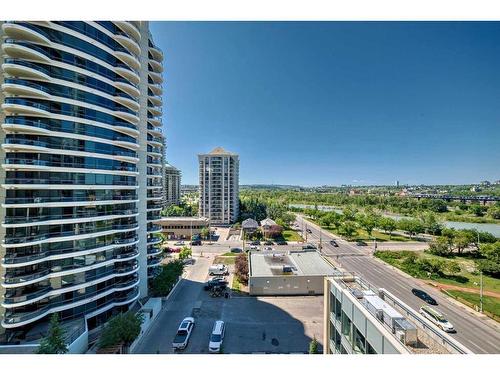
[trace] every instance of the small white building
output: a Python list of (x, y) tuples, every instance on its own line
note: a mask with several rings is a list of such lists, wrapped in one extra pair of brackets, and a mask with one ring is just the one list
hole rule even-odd
[(323, 294), (324, 282), (324, 277), (334, 275), (339, 272), (316, 251), (288, 251), (250, 252), (249, 257), (249, 295), (319, 295)]

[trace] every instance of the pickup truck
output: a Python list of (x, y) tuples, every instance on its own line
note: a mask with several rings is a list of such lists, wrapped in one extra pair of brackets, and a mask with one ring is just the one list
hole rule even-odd
[(172, 346), (174, 350), (185, 349), (188, 343), (189, 339), (194, 327), (194, 317), (185, 317), (181, 323), (173, 340)]

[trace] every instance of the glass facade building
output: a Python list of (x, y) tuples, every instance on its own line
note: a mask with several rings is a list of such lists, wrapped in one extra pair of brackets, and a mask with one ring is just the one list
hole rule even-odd
[(147, 22), (122, 21), (118, 22), (31, 22), (1, 21), (1, 105), (0, 120), (1, 162), (0, 295), (1, 331), (11, 337), (27, 335), (37, 324), (45, 322), (56, 312), (63, 321), (85, 317), (90, 327), (103, 323), (114, 312), (128, 309), (139, 298), (147, 295), (147, 279), (156, 273), (161, 259), (155, 234), (161, 230), (155, 222), (159, 217), (162, 199), (162, 167), (160, 163), (164, 145), (162, 130), (162, 53), (153, 42)]

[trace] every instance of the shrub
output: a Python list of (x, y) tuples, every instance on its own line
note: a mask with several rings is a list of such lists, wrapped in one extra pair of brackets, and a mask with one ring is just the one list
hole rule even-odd
[(130, 346), (140, 333), (141, 326), (143, 319), (143, 315), (137, 315), (131, 311), (118, 315), (109, 320), (108, 324), (104, 328), (99, 341), (99, 348), (105, 348), (121, 344), (128, 346)]
[(64, 330), (60, 327), (57, 314), (53, 314), (51, 317), (50, 324), (47, 336), (40, 341), (40, 345), (37, 351), (38, 354), (64, 354), (68, 352), (68, 349), (64, 337)]
[(184, 268), (183, 262), (177, 260), (169, 263), (161, 267), (161, 272), (155, 277), (151, 281), (151, 291), (153, 296), (158, 297), (164, 297), (168, 295), (180, 276), (181, 276)]
[(248, 259), (246, 254), (245, 253), (241, 253), (236, 257), (235, 264), (235, 274), (239, 281), (247, 286), (249, 277)]
[(318, 343), (315, 337), (311, 341), (309, 345), (309, 354), (318, 354)]

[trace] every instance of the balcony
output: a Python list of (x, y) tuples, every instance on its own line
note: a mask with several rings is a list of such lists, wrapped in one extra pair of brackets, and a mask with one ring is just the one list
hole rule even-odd
[(49, 116), (50, 114), (50, 110), (49, 106), (44, 104), (35, 102), (30, 100), (18, 98), (7, 97), (2, 105), (2, 109), (8, 114), (19, 114)]
[[(139, 281), (135, 279), (117, 284), (97, 292), (87, 293), (70, 300), (59, 301), (54, 303), (45, 305), (37, 310), (29, 312), (13, 313), (7, 310), (1, 325), (5, 328), (13, 328), (28, 324), (44, 317), (51, 313), (65, 310), (65, 306), (78, 306), (99, 299), (116, 292), (134, 288), (132, 291), (124, 295), (120, 293), (114, 298), (105, 304), (109, 306), (120, 305), (132, 302), (139, 297), (139, 291), (136, 287)], [(102, 308), (102, 306), (95, 306), (95, 310)], [(88, 313), (92, 311), (88, 310), (85, 312)]]
[(149, 70), (158, 73), (162, 73), (163, 71), (163, 67), (162, 63), (154, 59), (153, 60), (151, 55), (150, 54), (149, 66), (150, 64)]
[(7, 36), (11, 38), (33, 42), (48, 45), (52, 44), (48, 36), (44, 30), (40, 28), (35, 25), (25, 22), (11, 21), (7, 21), (2, 25), (2, 29)]
[(138, 43), (141, 39), (141, 34), (139, 30), (134, 24), (129, 21), (114, 21), (112, 22), (122, 30), (134, 40)]
[(19, 59), (10, 58), (6, 58), (2, 64), (2, 68), (4, 72), (12, 76), (20, 76), (30, 78), (45, 80), (50, 80), (50, 72), (41, 65)]
[(137, 56), (139, 56), (141, 52), (141, 50), (139, 44), (132, 38), (126, 33), (119, 30), (115, 30), (114, 35), (114, 39), (119, 43), (125, 48), (127, 49)]
[(45, 51), (44, 49), (34, 44), (28, 42), (24, 42), (13, 39), (5, 39), (2, 48), (5, 53), (10, 57), (38, 61), (47, 63), (51, 63), (51, 59)]
[(2, 86), (3, 91), (8, 95), (19, 96), (31, 96), (45, 98), (51, 97), (50, 96), (49, 90), (44, 86), (28, 80), (12, 78), (6, 78)]

